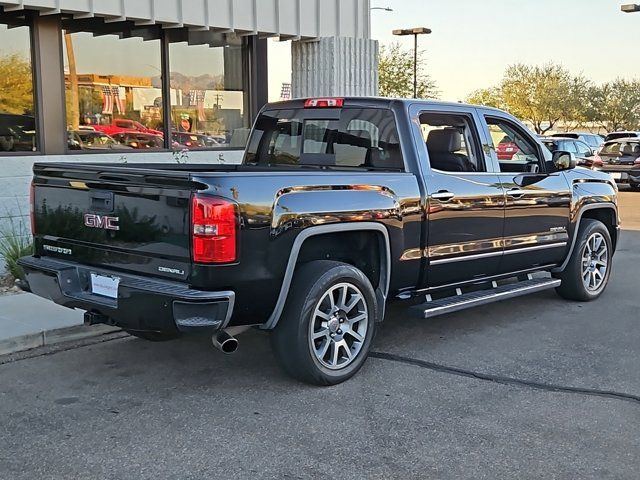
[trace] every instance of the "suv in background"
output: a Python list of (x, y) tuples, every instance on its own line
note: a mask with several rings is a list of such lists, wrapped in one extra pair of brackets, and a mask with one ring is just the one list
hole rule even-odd
[(584, 166), (591, 168), (596, 157), (591, 147), (582, 141), (571, 138), (563, 138), (554, 136), (539, 139), (548, 148), (551, 153), (558, 151), (563, 151), (575, 154), (577, 165)]
[(568, 132), (566, 133), (558, 133), (549, 135), (548, 137), (557, 138), (569, 138), (582, 141), (590, 147), (594, 151), (598, 150), (604, 143), (604, 138), (600, 135), (590, 133), (582, 132)]
[(606, 142), (599, 155), (600, 164), (599, 169), (610, 174), (617, 183), (628, 184), (633, 190), (640, 190), (640, 138), (635, 138), (624, 138)]

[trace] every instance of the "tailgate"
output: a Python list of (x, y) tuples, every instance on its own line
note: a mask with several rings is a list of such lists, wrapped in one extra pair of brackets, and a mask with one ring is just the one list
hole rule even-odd
[(174, 279), (187, 279), (190, 273), (190, 196), (200, 185), (191, 181), (189, 173), (173, 170), (153, 169), (138, 165), (115, 166), (111, 165), (35, 164), (34, 170), (35, 243), (37, 255), (54, 257), (84, 264)]

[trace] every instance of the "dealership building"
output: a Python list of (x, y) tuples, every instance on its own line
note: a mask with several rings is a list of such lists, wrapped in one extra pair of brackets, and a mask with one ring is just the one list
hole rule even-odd
[[(239, 163), (253, 118), (269, 98), (344, 95), (373, 95), (377, 93), (377, 43), (370, 39), (370, 0), (0, 0), (0, 233), (6, 235), (10, 218), (28, 224), (28, 190), (33, 162), (166, 162)], [(290, 80), (278, 86), (278, 92), (269, 92), (269, 73), (282, 74), (282, 69), (291, 70)]]

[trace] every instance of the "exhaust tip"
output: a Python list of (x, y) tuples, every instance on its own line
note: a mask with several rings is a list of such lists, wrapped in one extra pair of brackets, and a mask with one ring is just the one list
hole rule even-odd
[(216, 335), (212, 336), (212, 342), (215, 347), (219, 350), (225, 354), (232, 354), (236, 352), (238, 348), (239, 344), (238, 340), (224, 331), (222, 331)]

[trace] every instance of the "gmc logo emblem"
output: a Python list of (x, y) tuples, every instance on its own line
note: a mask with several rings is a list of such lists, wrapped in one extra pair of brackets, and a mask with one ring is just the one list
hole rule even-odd
[(120, 229), (118, 224), (119, 220), (119, 217), (114, 217), (102, 215), (90, 214), (84, 214), (84, 225), (90, 228), (104, 229), (108, 230), (119, 231)]

